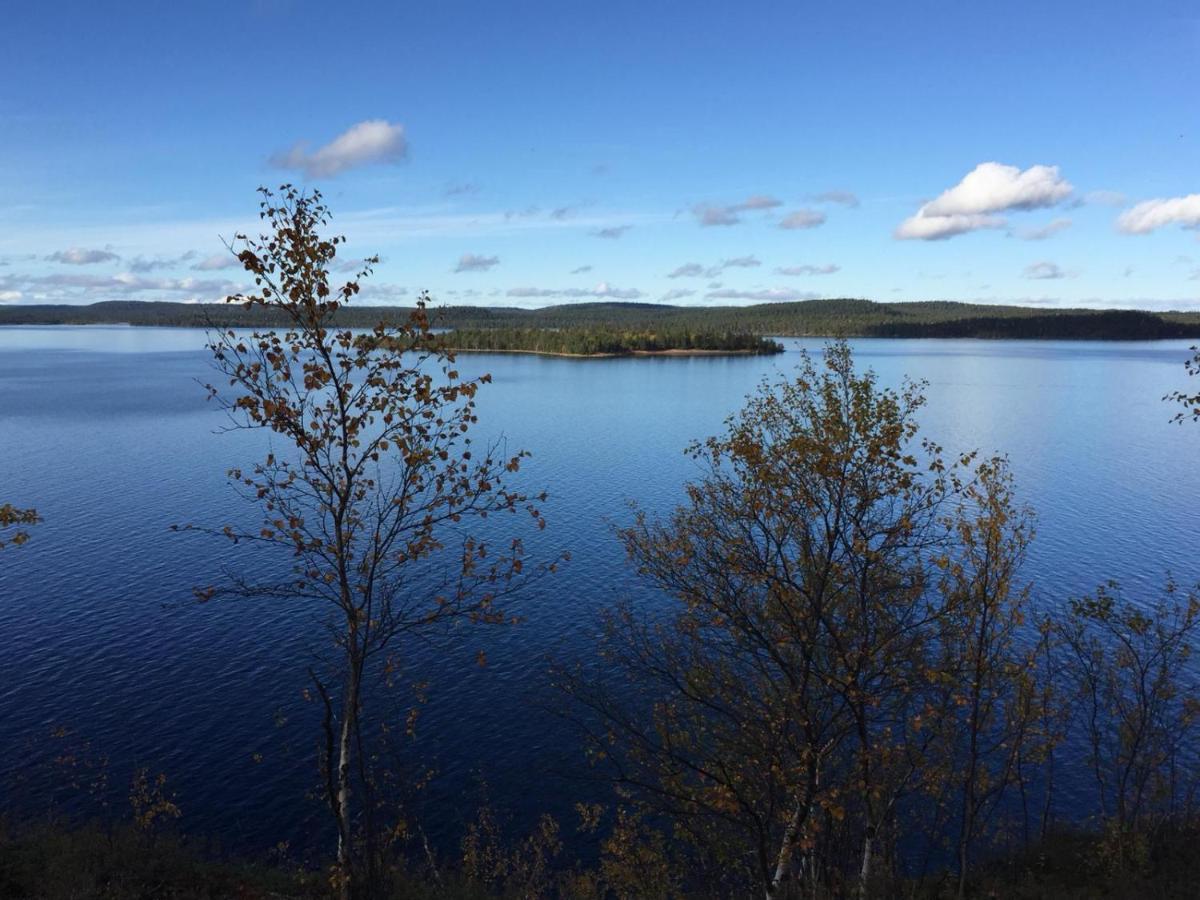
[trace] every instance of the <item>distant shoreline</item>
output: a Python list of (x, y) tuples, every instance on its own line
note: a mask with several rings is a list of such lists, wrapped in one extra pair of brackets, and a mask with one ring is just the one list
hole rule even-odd
[(633, 357), (691, 357), (714, 356), (768, 356), (776, 354), (750, 350), (723, 350), (685, 349), (681, 348), (651, 351), (643, 350), (633, 350), (621, 352), (573, 353), (524, 349), (502, 349), (446, 347), (449, 351), (455, 354), (465, 353), (484, 354), (514, 354), (575, 359), (615, 359)]
[[(433, 326), (444, 331), (494, 332), (503, 330), (594, 331), (667, 336), (689, 334), (795, 337), (932, 338), (998, 340), (1134, 341), (1200, 338), (1200, 312), (1001, 306), (940, 301), (882, 303), (861, 299), (843, 298), (733, 306), (682, 307), (658, 304), (615, 302), (563, 304), (532, 309), (509, 307), (433, 306), (428, 310)], [(286, 325), (276, 315), (221, 303), (193, 304), (159, 301), (109, 301), (88, 305), (0, 305), (0, 325), (111, 325), (269, 329)], [(398, 325), (408, 320), (412, 306), (352, 306), (338, 310), (333, 325), (352, 329), (373, 327), (382, 320)], [(540, 352), (532, 347), (512, 347), (509, 352)], [(554, 350), (542, 355), (574, 356), (568, 352)], [(688, 355), (708, 355), (687, 348)], [(750, 348), (736, 346), (737, 355)], [(498, 352), (478, 348), (470, 352)], [(650, 349), (650, 355), (666, 355)]]

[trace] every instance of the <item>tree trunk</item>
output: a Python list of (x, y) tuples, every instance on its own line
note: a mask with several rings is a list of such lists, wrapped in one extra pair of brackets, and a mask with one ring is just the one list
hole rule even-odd
[(334, 812), (338, 829), (337, 855), (336, 859), (339, 872), (339, 900), (350, 900), (353, 866), (351, 842), (352, 819), (350, 801), (351, 785), (352, 741), (359, 708), (361, 671), (359, 662), (352, 658), (348, 667), (346, 690), (338, 744), (335, 807)]
[(812, 791), (808, 789), (805, 797), (798, 799), (793, 814), (786, 827), (777, 860), (775, 871), (770, 883), (767, 887), (766, 894), (767, 900), (775, 896), (787, 877), (790, 868), (795, 846), (802, 826), (807, 819)]
[(968, 873), (968, 862), (969, 840), (965, 833), (960, 836), (958, 852), (959, 861), (959, 866), (957, 896), (958, 900), (965, 898)]
[(868, 895), (869, 881), (871, 873), (871, 863), (875, 830), (874, 826), (868, 824), (863, 840), (862, 857), (859, 878), (858, 894), (860, 898), (866, 898)]

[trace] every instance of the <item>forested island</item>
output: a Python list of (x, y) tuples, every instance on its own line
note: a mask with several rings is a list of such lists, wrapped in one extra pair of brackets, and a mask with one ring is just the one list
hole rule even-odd
[(762, 355), (783, 353), (783, 345), (771, 339), (742, 332), (693, 331), (682, 328), (663, 331), (618, 329), (603, 327), (558, 329), (536, 328), (457, 329), (440, 336), (444, 347), (460, 352), (507, 352), (587, 358), (642, 355)]
[[(888, 303), (846, 298), (703, 308), (632, 302), (572, 303), (533, 309), (430, 304), (433, 327), (456, 331), (482, 344), (481, 332), (493, 330), (518, 331), (596, 329), (613, 332), (669, 334), (847, 337), (1129, 340), (1200, 338), (1200, 312), (1068, 309), (989, 305), (939, 301)], [(234, 304), (191, 304), (167, 302), (118, 301), (83, 305), (44, 305), (0, 306), (0, 325), (90, 325), (270, 327), (284, 323), (277, 312)], [(340, 308), (333, 318), (338, 326), (368, 328), (381, 321), (399, 325), (409, 318), (411, 306), (360, 306)], [(548, 347), (563, 339), (543, 335), (540, 341)], [(486, 341), (499, 344), (499, 337)]]

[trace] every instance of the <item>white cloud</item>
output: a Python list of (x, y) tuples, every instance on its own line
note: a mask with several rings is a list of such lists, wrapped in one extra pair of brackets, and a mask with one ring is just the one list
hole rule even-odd
[(114, 275), (103, 275), (56, 273), (45, 275), (22, 275), (6, 276), (0, 283), (0, 290), (22, 295), (23, 299), (45, 303), (97, 302), (103, 300), (120, 298), (218, 301), (241, 290), (242, 286), (230, 281), (192, 278), (151, 278), (127, 272)]
[(73, 265), (88, 265), (120, 260), (117, 254), (107, 250), (89, 249), (78, 247), (72, 247), (66, 250), (53, 252), (44, 258), (49, 261)]
[(1007, 224), (1004, 218), (994, 214), (1016, 210), (1028, 210), (1052, 207), (1067, 199), (1073, 191), (1072, 185), (1062, 178), (1056, 166), (1035, 165), (1025, 170), (995, 162), (986, 162), (978, 165), (957, 184), (918, 209), (917, 213), (905, 220), (897, 228), (893, 236), (899, 239), (939, 240), (972, 231), (988, 228), (1001, 228)]
[(740, 214), (744, 212), (769, 210), (781, 206), (782, 202), (774, 197), (767, 195), (752, 195), (745, 200), (738, 203), (726, 205), (700, 204), (693, 207), (692, 211), (701, 226), (731, 226), (741, 222)]
[(1029, 210), (1053, 206), (1067, 198), (1074, 188), (1060, 176), (1057, 166), (1035, 165), (1023, 171), (1016, 167), (990, 162), (979, 165), (956, 185), (922, 208), (928, 216), (946, 216), (984, 214), (1018, 209)]
[(823, 275), (832, 274), (840, 271), (840, 266), (835, 264), (815, 265), (807, 264), (801, 265), (778, 268), (774, 271), (778, 274), (790, 276)]
[(499, 258), (496, 256), (486, 256), (469, 253), (465, 253), (460, 258), (454, 270), (457, 273), (481, 271), (486, 271), (499, 264)]
[(812, 229), (821, 225), (826, 221), (826, 216), (822, 211), (807, 209), (800, 209), (786, 216), (779, 224), (779, 228), (790, 230)]
[(1200, 193), (1180, 197), (1151, 199), (1137, 204), (1120, 215), (1117, 220), (1117, 229), (1128, 234), (1145, 234), (1172, 224), (1176, 224), (1186, 227), (1200, 227)]
[(905, 220), (896, 230), (895, 237), (902, 239), (940, 240), (977, 230), (1006, 227), (1006, 220), (1001, 217), (980, 215), (969, 215), (925, 217), (918, 215)]
[(1047, 239), (1071, 227), (1073, 221), (1068, 218), (1056, 218), (1042, 227), (1017, 229), (1010, 234), (1024, 240), (1037, 241)]
[(274, 155), (269, 162), (279, 168), (301, 170), (308, 178), (321, 178), (332, 177), (350, 169), (380, 163), (398, 163), (407, 156), (408, 144), (403, 125), (390, 123), (382, 119), (359, 122), (325, 145), (310, 154), (305, 143), (297, 143), (288, 151)]
[(0, 303), (7, 303), (20, 301), (23, 295), (22, 292), (13, 290), (0, 290)]
[(1062, 270), (1057, 264), (1049, 261), (1041, 261), (1028, 265), (1023, 272), (1023, 277), (1030, 279), (1043, 280), (1061, 279), (1066, 277), (1067, 273)]

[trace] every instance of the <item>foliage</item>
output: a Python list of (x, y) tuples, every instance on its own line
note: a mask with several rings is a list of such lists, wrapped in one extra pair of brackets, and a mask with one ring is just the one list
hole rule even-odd
[[(1163, 398), (1179, 404), (1185, 408), (1175, 414), (1174, 421), (1182, 422), (1189, 418), (1195, 421), (1200, 421), (1200, 392), (1190, 394), (1186, 391), (1175, 391)], [(1193, 355), (1185, 364), (1188, 376), (1200, 375), (1200, 347), (1191, 347)]]
[(161, 772), (152, 778), (144, 767), (135, 771), (131, 785), (129, 797), (135, 826), (142, 831), (147, 831), (155, 827), (157, 823), (180, 818), (182, 813), (172, 796), (166, 790), (167, 776)]

